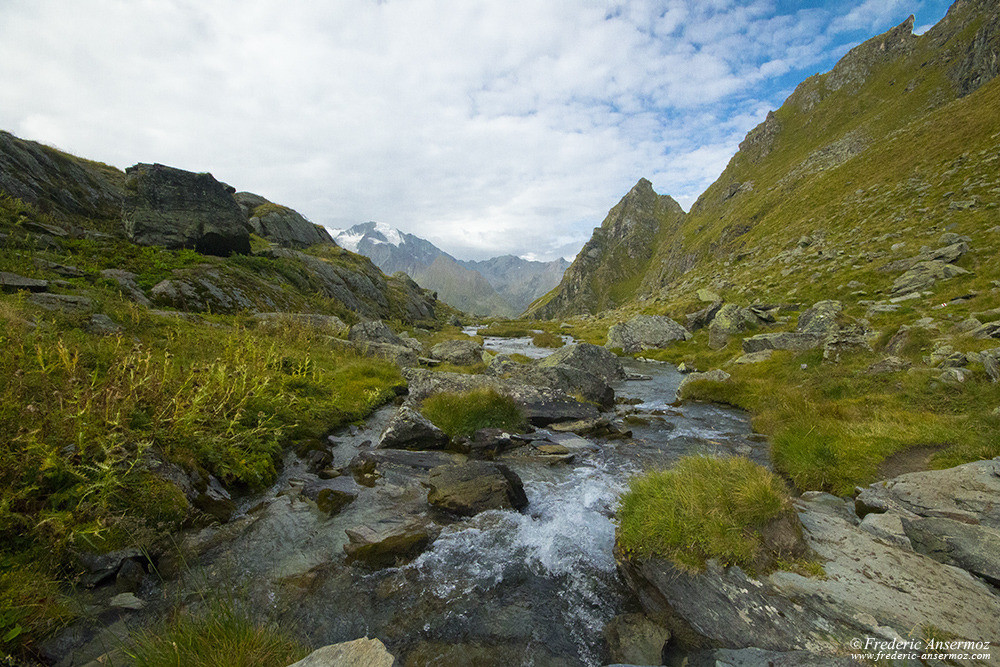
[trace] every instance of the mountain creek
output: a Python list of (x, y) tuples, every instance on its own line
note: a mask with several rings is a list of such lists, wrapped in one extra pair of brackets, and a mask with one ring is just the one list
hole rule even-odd
[[(371, 449), (398, 409), (390, 405), (377, 410), (363, 425), (350, 427), (331, 436), (333, 465), (346, 467), (363, 451), (389, 453), (373, 486), (359, 484), (347, 474), (323, 483), (299, 457), (289, 452), (280, 478), (266, 492), (243, 499), (230, 523), (176, 536), (181, 552), (193, 554), (190, 561), (175, 564), (179, 578), (162, 582), (148, 576), (139, 595), (150, 604), (105, 626), (77, 624), (55, 641), (71, 657), (58, 664), (77, 665), (121, 646), (129, 631), (157, 618), (179, 601), (194, 606), (227, 590), (262, 618), (276, 618), (318, 646), (367, 636), (381, 639), (398, 659), (428, 664), (494, 664), (606, 665), (607, 647), (601, 632), (616, 615), (639, 610), (639, 604), (618, 576), (614, 555), (616, 504), (630, 477), (644, 469), (664, 468), (683, 455), (698, 452), (745, 455), (767, 466), (767, 443), (751, 433), (748, 418), (740, 411), (706, 403), (673, 404), (682, 375), (670, 364), (626, 359), (629, 378), (616, 385), (618, 419), (626, 415), (633, 437), (622, 439), (587, 438), (539, 429), (529, 437), (550, 439), (573, 453), (558, 463), (531, 460), (526, 445), (498, 457), (521, 477), (529, 503), (523, 511), (491, 510), (458, 521), (428, 505), (426, 483), (429, 467), (464, 458), (453, 453)], [(401, 519), (433, 520), (444, 528), (424, 552), (405, 565), (374, 570), (345, 563), (346, 530)], [(303, 488), (320, 482), (356, 495), (356, 499), (332, 518), (299, 495)], [(540, 358), (552, 352), (523, 339), (485, 338), (485, 349)]]

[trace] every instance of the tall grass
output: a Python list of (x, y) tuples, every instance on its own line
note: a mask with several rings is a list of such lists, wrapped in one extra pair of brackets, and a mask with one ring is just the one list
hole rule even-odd
[(670, 470), (648, 473), (631, 480), (628, 491), (621, 497), (617, 545), (627, 555), (668, 558), (685, 571), (701, 571), (707, 559), (718, 559), (723, 566), (736, 565), (752, 570), (760, 563), (766, 546), (761, 540), (760, 529), (790, 509), (790, 498), (784, 484), (777, 476), (747, 459), (692, 456), (680, 459)]
[(308, 649), (276, 626), (258, 623), (232, 603), (219, 602), (197, 615), (178, 615), (163, 627), (140, 634), (133, 649), (129, 651), (136, 667), (284, 667), (299, 660), (309, 653)]

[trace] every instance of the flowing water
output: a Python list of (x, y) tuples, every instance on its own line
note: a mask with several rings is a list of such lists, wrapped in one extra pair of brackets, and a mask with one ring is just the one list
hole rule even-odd
[[(163, 598), (197, 600), (196, 590), (216, 591), (223, 585), (264, 617), (275, 618), (317, 646), (366, 636), (379, 637), (405, 664), (466, 665), (601, 665), (608, 661), (601, 630), (617, 614), (638, 609), (617, 574), (613, 557), (615, 504), (631, 476), (644, 469), (666, 467), (678, 457), (691, 452), (738, 453), (766, 462), (765, 446), (753, 437), (745, 414), (709, 404), (675, 404), (675, 393), (682, 376), (669, 364), (627, 360), (627, 370), (634, 376), (616, 386), (616, 394), (630, 403), (619, 407), (633, 438), (608, 441), (594, 440), (568, 464), (549, 465), (512, 458), (506, 462), (522, 479), (530, 503), (524, 512), (490, 511), (457, 522), (430, 512), (446, 528), (428, 550), (407, 565), (373, 572), (343, 564), (344, 529), (388, 516), (429, 515), (422, 472), (388, 465), (375, 488), (353, 486), (359, 498), (333, 518), (288, 491), (309, 476), (300, 460), (290, 455), (280, 479), (268, 493), (246, 500), (236, 521), (187, 539), (202, 554)], [(363, 426), (339, 432), (334, 465), (342, 466), (377, 439), (396, 408), (382, 408)], [(486, 339), (487, 349), (521, 353), (536, 358), (552, 352), (531, 346), (530, 339)]]

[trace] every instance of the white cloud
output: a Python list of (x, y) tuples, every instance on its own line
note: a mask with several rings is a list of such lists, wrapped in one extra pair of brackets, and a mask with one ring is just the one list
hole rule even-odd
[[(686, 207), (719, 175), (746, 132), (782, 101), (783, 77), (812, 74), (831, 48), (832, 11), (813, 9), (778, 15), (769, 0), (533, 1), (343, 0), (333, 3), (284, 3), (273, 0), (141, 0), (125, 3), (115, 0), (5, 0), (0, 13), (0, 128), (123, 167), (141, 161), (156, 161), (196, 171), (209, 171), (238, 188), (258, 192), (333, 228), (376, 219), (431, 240), (457, 256), (480, 258), (503, 253), (549, 257), (574, 254), (615, 202), (643, 175)], [(854, 1), (839, 25), (867, 27), (896, 20), (901, 2)]]

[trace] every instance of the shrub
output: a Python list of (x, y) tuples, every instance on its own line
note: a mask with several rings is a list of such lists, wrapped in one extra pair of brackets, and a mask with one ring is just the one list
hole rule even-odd
[(423, 401), (421, 412), (432, 422), (450, 436), (470, 436), (481, 428), (497, 428), (519, 431), (525, 428), (525, 418), (523, 412), (512, 398), (493, 389), (484, 388), (461, 392), (443, 392), (431, 395)]
[(790, 498), (784, 484), (777, 476), (750, 460), (738, 457), (722, 458), (703, 456), (689, 456), (679, 460), (672, 469), (650, 473), (631, 479), (628, 492), (622, 496), (619, 512), (618, 546), (628, 556), (668, 558), (685, 571), (699, 571), (707, 559), (716, 558), (725, 566), (736, 565), (752, 571), (774, 558), (775, 554), (769, 554), (760, 531), (790, 511)]

